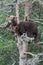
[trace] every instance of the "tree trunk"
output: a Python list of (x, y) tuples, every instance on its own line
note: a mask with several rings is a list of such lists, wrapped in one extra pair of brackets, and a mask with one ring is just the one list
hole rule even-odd
[(17, 21), (19, 24), (19, 0), (17, 0), (16, 9), (16, 13)]
[(19, 65), (26, 65), (27, 59), (27, 54), (24, 53), (27, 52), (28, 44), (28, 43), (23, 42), (22, 46), (21, 47), (20, 49), (19, 47), (19, 55), (20, 53), (19, 60)]
[(28, 42), (32, 42), (34, 39), (35, 38), (30, 38), (26, 35), (28, 34), (23, 34), (23, 35), (19, 37), (20, 36), (16, 36), (16, 38), (15, 38), (17, 42), (17, 46), (19, 51), (19, 65), (27, 65), (27, 53), (26, 53), (28, 49)]
[(24, 41), (20, 41), (22, 40), (20, 38), (22, 37), (17, 36), (17, 45), (19, 52), (19, 65), (26, 65), (27, 59), (27, 54), (24, 53), (27, 52), (28, 45), (29, 44)]
[(30, 3), (31, 2), (27, 1), (25, 3), (25, 14), (24, 21), (27, 16), (27, 20), (29, 20), (30, 10)]

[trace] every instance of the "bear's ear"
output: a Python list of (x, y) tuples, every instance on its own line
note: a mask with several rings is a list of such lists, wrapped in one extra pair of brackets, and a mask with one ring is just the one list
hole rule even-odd
[(17, 21), (17, 17), (15, 16), (13, 17), (14, 21)]
[(7, 17), (9, 21), (10, 19), (10, 21), (14, 19), (15, 16), (13, 15), (8, 15)]
[(28, 16), (25, 16), (25, 21), (28, 21), (29, 20)]

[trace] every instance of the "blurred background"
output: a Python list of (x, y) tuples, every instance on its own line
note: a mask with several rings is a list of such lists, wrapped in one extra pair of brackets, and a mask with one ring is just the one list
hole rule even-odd
[[(17, 47), (15, 42), (15, 39), (13, 33), (11, 33), (8, 29), (8, 28), (7, 29), (0, 29), (0, 65), (18, 65), (18, 62), (19, 60), (18, 59), (19, 54), (17, 49)], [(30, 10), (32, 11), (30, 12), (29, 17), (30, 17), (30, 19), (34, 19), (34, 20), (37, 19), (38, 20), (38, 22), (40, 22), (40, 23), (36, 23), (38, 27), (38, 33), (39, 33), (38, 37), (39, 37), (40, 42), (43, 42), (43, 0), (30, 0), (31, 6)], [(5, 22), (8, 22), (8, 18), (7, 17), (8, 15), (16, 15), (15, 4), (14, 3), (16, 3), (17, 0), (0, 0), (0, 25), (5, 23)], [(37, 45), (31, 44), (28, 46), (28, 51), (30, 51), (30, 52), (39, 53), (43, 52), (43, 46), (40, 46), (40, 45), (37, 46)], [(22, 5), (22, 3), (20, 3), (20, 6), (19, 6), (19, 16), (20, 16), (20, 20), (23, 20), (24, 19), (24, 6)], [(40, 63), (38, 63), (38, 65), (43, 65), (43, 61), (40, 62)], [(20, 2), (24, 2), (25, 0), (19, 0)], [(31, 58), (31, 56), (30, 55), (28, 55), (28, 58)], [(10, 27), (9, 27), (10, 28)]]

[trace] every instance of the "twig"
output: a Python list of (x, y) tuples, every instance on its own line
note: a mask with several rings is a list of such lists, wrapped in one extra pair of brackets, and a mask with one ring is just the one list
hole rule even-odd
[(32, 3), (33, 4), (35, 2), (39, 2), (39, 4), (41, 4), (43, 8), (43, 1), (39, 0), (33, 0)]
[(24, 52), (25, 54), (29, 54), (33, 56), (37, 55), (30, 52)]
[(39, 42), (36, 44), (40, 45), (43, 45), (43, 42)]
[(35, 54), (30, 52), (24, 52), (25, 54), (29, 54), (33, 56), (33, 57), (37, 55), (39, 56), (43, 56), (43, 53), (39, 53)]
[(10, 26), (10, 23), (8, 22), (5, 23), (0, 25), (0, 30), (1, 28), (4, 29)]

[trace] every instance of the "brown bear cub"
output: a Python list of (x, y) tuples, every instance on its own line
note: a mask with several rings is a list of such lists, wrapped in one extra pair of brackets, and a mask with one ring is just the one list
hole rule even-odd
[(18, 36), (20, 36), (24, 33), (27, 33), (27, 36), (30, 37), (34, 37), (36, 43), (37, 41), (38, 35), (38, 31), (36, 23), (30, 20), (26, 20), (25, 22), (21, 22), (17, 23), (17, 17), (15, 16), (10, 16), (9, 19), (10, 17), (9, 22), (12, 26), (13, 30), (17, 33)]

